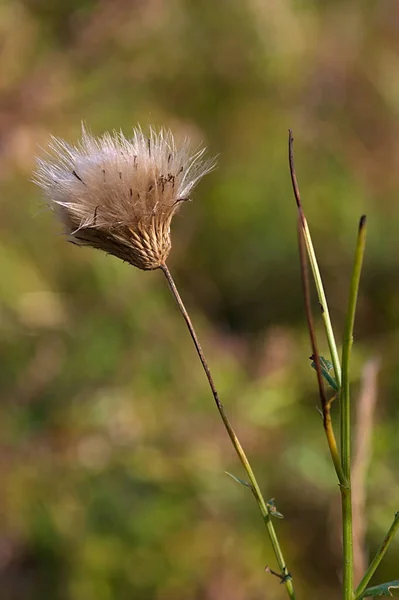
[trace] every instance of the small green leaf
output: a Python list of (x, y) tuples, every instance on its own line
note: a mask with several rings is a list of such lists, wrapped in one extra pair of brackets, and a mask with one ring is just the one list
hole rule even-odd
[(274, 502), (274, 497), (267, 502), (267, 508), (268, 508), (271, 515), (275, 517), (280, 519), (284, 519), (284, 517), (277, 509)]
[(393, 597), (391, 590), (399, 589), (399, 580), (395, 580), (390, 582), (385, 583), (372, 587), (368, 588), (359, 596), (358, 596), (357, 600), (361, 600), (365, 598), (371, 597), (386, 596)]
[(228, 475), (238, 483), (239, 483), (251, 489), (252, 489), (252, 487), (250, 483), (226, 471), (224, 472)]
[(328, 372), (332, 370), (333, 369), (333, 365), (331, 361), (322, 356), (320, 356), (320, 360), (322, 367), (326, 369)]
[[(333, 369), (333, 365), (329, 360), (322, 356), (319, 356), (321, 371), (322, 375), (328, 383), (334, 390), (338, 392), (339, 390), (337, 383), (333, 376), (329, 372)], [(311, 364), (312, 368), (316, 369), (316, 364), (314, 360), (314, 355), (310, 356)]]

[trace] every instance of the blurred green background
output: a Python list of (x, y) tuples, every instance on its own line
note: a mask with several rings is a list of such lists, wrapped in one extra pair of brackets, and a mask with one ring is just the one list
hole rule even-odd
[[(202, 0), (1, 0), (0, 5), (0, 491), (0, 593), (2, 600), (278, 600), (286, 597), (284, 587), (263, 568), (277, 566), (251, 493), (226, 476), (225, 471), (243, 475), (221, 424), (190, 340), (160, 272), (141, 272), (101, 253), (68, 245), (31, 179), (35, 156), (53, 134), (75, 142), (83, 119), (96, 135), (116, 127), (128, 135), (133, 124), (164, 126), (207, 145), (211, 155), (219, 155), (217, 170), (205, 178), (173, 223), (173, 249), (169, 263), (201, 337), (226, 409), (254, 466), (266, 498), (274, 497), (285, 519), (275, 523), (300, 598), (339, 598), (340, 576), (339, 493), (317, 410), (318, 399), (305, 322), (297, 257), (296, 216), (287, 163), (287, 129), (294, 129), (298, 177), (340, 342), (358, 220), (363, 212), (369, 216), (369, 237), (358, 310), (353, 366), (354, 400), (359, 397), (359, 384), (366, 361), (380, 359), (372, 461), (367, 477), (367, 553), (373, 555), (399, 506), (399, 369), (399, 239), (399, 6), (396, 1)], [(392, 546), (374, 582), (398, 578), (399, 539)], [(320, 322), (320, 350), (327, 355)]]

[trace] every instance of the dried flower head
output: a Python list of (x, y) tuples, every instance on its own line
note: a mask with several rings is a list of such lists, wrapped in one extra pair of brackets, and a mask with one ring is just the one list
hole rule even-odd
[(150, 129), (149, 137), (145, 136), (140, 128), (134, 128), (132, 138), (128, 139), (121, 133), (106, 134), (99, 138), (95, 138), (83, 128), (81, 141), (75, 146), (71, 146), (64, 141), (53, 137), (49, 145), (50, 151), (46, 159), (38, 159), (35, 181), (45, 192), (51, 206), (56, 209), (65, 226), (69, 239), (76, 244), (100, 249), (144, 270), (156, 269), (164, 263), (171, 249), (170, 226), (172, 218), (182, 203), (187, 200), (200, 178), (214, 168), (215, 160), (204, 160), (205, 148), (192, 153), (187, 139), (178, 149), (170, 131)]

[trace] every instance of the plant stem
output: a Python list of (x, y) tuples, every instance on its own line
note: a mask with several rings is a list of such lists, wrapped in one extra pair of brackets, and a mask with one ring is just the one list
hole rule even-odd
[(323, 417), (323, 424), (331, 456), (340, 485), (345, 485), (346, 482), (341, 463), (340, 457), (331, 419), (330, 408), (332, 400), (328, 400), (325, 393), (322, 374), (312, 313), (311, 306), (309, 283), (308, 268), (305, 249), (303, 227), (299, 216), (298, 221), (298, 238), (302, 285), (303, 286), (305, 309), (312, 350), (313, 358), (315, 365)]
[(394, 520), (391, 526), (375, 556), (362, 579), (359, 584), (355, 592), (355, 598), (361, 598), (369, 583), (371, 579), (382, 560), (387, 550), (390, 543), (399, 527), (399, 511), (395, 515)]
[(342, 351), (342, 378), (341, 401), (341, 440), (342, 464), (345, 475), (349, 478), (350, 468), (350, 453), (351, 449), (350, 428), (350, 404), (349, 371), (351, 351), (353, 340), (353, 333), (358, 293), (361, 272), (365, 248), (366, 234), (366, 217), (362, 216), (360, 220), (355, 256), (354, 266), (351, 279), (349, 299)]
[(344, 569), (343, 578), (344, 600), (351, 600), (353, 596), (354, 577), (353, 568), (353, 536), (351, 490), (351, 437), (350, 422), (351, 424), (349, 373), (351, 350), (353, 342), (353, 333), (358, 293), (366, 239), (366, 217), (362, 216), (360, 220), (355, 255), (354, 265), (351, 279), (349, 299), (342, 351), (342, 384), (340, 402), (341, 430), (341, 459), (343, 471), (348, 485), (341, 487), (342, 499), (342, 513)]
[(291, 178), (295, 197), (301, 221), (304, 239), (314, 279), (321, 310), (333, 367), (336, 381), (339, 390), (341, 386), (341, 369), (338, 352), (327, 303), (322, 280), (315, 253), (309, 229), (301, 201), (299, 187), (297, 181), (294, 162), (293, 144), (294, 140), (291, 129), (289, 132), (289, 161)]
[(191, 320), (178, 291), (171, 274), (165, 263), (161, 267), (169, 286), (187, 326), (202, 365), (208, 380), (218, 411), (235, 450), (246, 472), (250, 482), (252, 491), (258, 504), (261, 513), (282, 575), (282, 581), (285, 584), (289, 598), (292, 600), (296, 599), (292, 578), (287, 568), (271, 518), (270, 512), (263, 497), (251, 466), (241, 445), (231, 425), (220, 400), (210, 370)]
[(349, 483), (345, 486), (341, 486), (342, 525), (343, 543), (343, 596), (344, 600), (352, 600), (353, 598), (354, 577), (353, 562), (353, 542), (352, 519), (352, 506), (350, 485)]

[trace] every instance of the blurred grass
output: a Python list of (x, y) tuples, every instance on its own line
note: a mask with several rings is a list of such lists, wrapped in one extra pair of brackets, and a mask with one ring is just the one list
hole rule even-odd
[[(284, 599), (285, 590), (262, 570), (274, 560), (255, 505), (246, 490), (224, 475), (224, 470), (242, 474), (217, 417), (191, 343), (159, 274), (138, 272), (112, 258), (66, 244), (30, 179), (35, 157), (51, 133), (75, 141), (83, 118), (95, 133), (121, 127), (127, 135), (133, 123), (170, 126), (177, 135), (204, 141), (219, 158), (219, 167), (201, 185), (174, 223), (171, 266), (198, 328), (224, 402), (252, 461), (267, 498), (273, 496), (286, 519), (276, 524), (301, 598), (337, 598), (339, 586), (339, 528), (336, 509), (339, 497), (315, 405), (317, 401), (314, 373), (310, 370), (297, 257), (295, 213), (287, 166), (287, 128), (295, 130), (297, 173), (337, 331), (342, 330), (358, 216), (368, 213), (369, 235), (356, 329), (353, 369), (355, 391), (364, 361), (381, 355), (382, 365), (373, 458), (368, 483), (369, 551), (375, 551), (399, 505), (398, 371), (396, 361), (399, 333), (398, 233), (399, 85), (398, 9), (395, 2), (345, 2), (144, 0), (82, 1), (4, 0), (0, 5), (0, 388), (1, 492), (0, 585), (3, 600), (215, 599)], [(397, 540), (384, 561), (377, 580), (396, 579), (399, 548)]]

